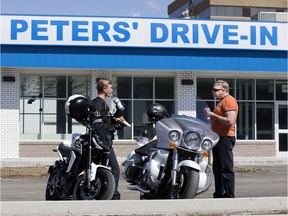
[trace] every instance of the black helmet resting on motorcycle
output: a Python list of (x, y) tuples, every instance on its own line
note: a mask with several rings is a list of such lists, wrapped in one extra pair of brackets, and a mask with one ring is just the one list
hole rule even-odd
[(150, 120), (157, 121), (158, 121), (164, 118), (169, 117), (170, 117), (170, 116), (165, 107), (161, 104), (157, 103), (154, 103), (150, 105), (149, 106), (146, 111), (146, 113), (150, 119)]
[(76, 95), (78, 94), (74, 95), (73, 95), (68, 98), (65, 104), (65, 110), (66, 114), (76, 120), (81, 123), (85, 123), (88, 119), (91, 112), (92, 111), (91, 100), (82, 95)]

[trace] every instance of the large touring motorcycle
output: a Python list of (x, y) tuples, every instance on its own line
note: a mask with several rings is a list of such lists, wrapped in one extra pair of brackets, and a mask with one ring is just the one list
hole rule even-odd
[(149, 119), (145, 129), (138, 140), (138, 148), (131, 152), (123, 164), (126, 181), (130, 183), (127, 188), (131, 190), (138, 190), (140, 193), (140, 199), (192, 199), (197, 195), (207, 190), (211, 185), (213, 174), (208, 158), (209, 152), (217, 143), (219, 139), (218, 135), (211, 131), (209, 124), (199, 119), (187, 116), (183, 116), (177, 115), (169, 116), (164, 106), (158, 103), (149, 105), (147, 112)]

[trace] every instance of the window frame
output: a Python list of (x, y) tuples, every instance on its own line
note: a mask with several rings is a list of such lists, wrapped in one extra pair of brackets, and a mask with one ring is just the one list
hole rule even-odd
[[(273, 132), (272, 137), (267, 140), (274, 140), (275, 138), (275, 119), (274, 117), (275, 103), (280, 100), (277, 100), (277, 90), (276, 92), (277, 83), (281, 83), (281, 85), (288, 85), (288, 80), (286, 79), (274, 78), (276, 79), (264, 78), (254, 78), (250, 79), (240, 78), (232, 78), (228, 77), (224, 78), (219, 77), (215, 78), (211, 78), (198, 76), (197, 78), (197, 82), (198, 84), (198, 79), (204, 79), (202, 80), (208, 79), (211, 84), (211, 79), (214, 79), (214, 81), (221, 79), (226, 80), (234, 80), (233, 83), (234, 83), (234, 87), (230, 93), (233, 93), (236, 100), (238, 103), (248, 103), (252, 104), (252, 113), (249, 113), (249, 116), (252, 116), (253, 120), (252, 121), (253, 125), (252, 126), (252, 138), (244, 140), (256, 140), (260, 137), (256, 135), (263, 132), (257, 130), (257, 109), (260, 109), (259, 105), (262, 104), (272, 104), (272, 108), (271, 115), (272, 120), (271, 131)], [(267, 80), (267, 82), (273, 82), (273, 90), (272, 88), (273, 98), (264, 100), (266, 99), (257, 100), (257, 81), (261, 81), (262, 80)], [(250, 98), (239, 99), (237, 93), (238, 92), (239, 94), (238, 87), (238, 80), (244, 81), (247, 80), (252, 80), (252, 87), (250, 87), (253, 91), (252, 95), (253, 93), (252, 99)], [(202, 99), (207, 102), (215, 104), (213, 108), (209, 108), (213, 110), (217, 103), (216, 99), (207, 98)], [(241, 116), (241, 114), (240, 110), (238, 114), (238, 119), (236, 125), (236, 134), (238, 135), (239, 115), (240, 114)], [(211, 88), (207, 88), (207, 91), (210, 91)], [(247, 132), (247, 129), (243, 130)], [(242, 137), (238, 137), (239, 140)], [(197, 86), (197, 90), (198, 92), (198, 88)], [(199, 99), (196, 100), (199, 101)], [(264, 130), (263, 133), (265, 132)]]

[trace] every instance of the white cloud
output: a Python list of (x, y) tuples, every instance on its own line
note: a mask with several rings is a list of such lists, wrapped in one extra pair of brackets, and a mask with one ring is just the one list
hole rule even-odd
[(136, 17), (140, 17), (141, 16), (141, 12), (135, 9), (132, 9), (128, 14), (128, 16)]
[(157, 2), (153, 0), (148, 0), (147, 3), (148, 7), (149, 7), (154, 10), (157, 11), (161, 11), (162, 9), (161, 5)]

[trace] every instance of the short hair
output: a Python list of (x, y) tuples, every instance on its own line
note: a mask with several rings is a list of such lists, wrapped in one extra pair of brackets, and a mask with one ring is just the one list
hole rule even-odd
[(226, 81), (222, 80), (217, 80), (214, 84), (214, 85), (221, 86), (225, 91), (229, 92), (229, 85)]
[(111, 84), (112, 86), (112, 81), (110, 79), (106, 78), (101, 78), (97, 83), (96, 88), (99, 93), (103, 91), (104, 88), (108, 86), (108, 84)]

